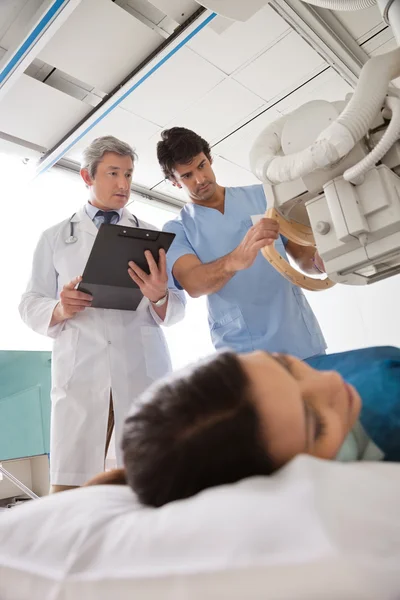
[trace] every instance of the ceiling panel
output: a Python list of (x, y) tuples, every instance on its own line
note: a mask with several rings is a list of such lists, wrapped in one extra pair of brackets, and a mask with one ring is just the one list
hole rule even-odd
[(274, 44), (282, 35), (290, 29), (286, 22), (267, 5), (246, 22), (234, 22), (227, 30), (220, 34), (216, 32), (209, 26), (199, 33), (189, 44), (192, 49), (228, 74), (232, 73), (250, 59), (258, 54), (264, 49)]
[(261, 107), (263, 103), (262, 99), (255, 95), (235, 81), (230, 78), (222, 82), (204, 97), (194, 104), (187, 110), (181, 114), (168, 124), (168, 128), (175, 126), (180, 126), (195, 130), (200, 135), (212, 143), (231, 131), (237, 124), (242, 122), (245, 117), (253, 113), (257, 108)]
[(273, 122), (282, 116), (274, 107), (264, 112), (234, 133), (212, 148), (213, 156), (217, 155), (230, 161), (250, 171), (250, 165), (249, 156), (250, 150), (255, 140), (261, 131), (269, 124)]
[(80, 160), (82, 151), (95, 138), (106, 135), (112, 135), (124, 141), (137, 149), (160, 129), (152, 123), (146, 121), (119, 107), (110, 113), (83, 137), (68, 153), (68, 157), (74, 160)]
[(294, 88), (323, 68), (325, 64), (322, 58), (296, 33), (292, 31), (285, 37), (234, 76), (234, 78), (248, 88), (268, 101)]
[(5, 48), (8, 49), (15, 45), (25, 35), (27, 26), (30, 23), (43, 1), (44, 0), (0, 0), (0, 45)]
[(162, 37), (118, 6), (109, 0), (83, 0), (61, 28), (55, 34), (38, 56), (38, 58), (56, 67), (78, 79), (108, 93), (163, 41)]
[(224, 78), (224, 74), (218, 69), (196, 54), (188, 48), (183, 47), (137, 88), (122, 104), (126, 108), (136, 114), (161, 126), (165, 125), (198, 99), (204, 96)]
[(135, 167), (134, 178), (134, 182), (145, 187), (151, 188), (162, 180), (163, 176), (157, 160), (156, 149), (156, 144), (161, 137), (160, 135), (156, 135), (149, 141), (137, 145), (136, 148), (138, 156), (138, 160)]
[(213, 161), (213, 167), (219, 184), (225, 186), (243, 186), (256, 184), (260, 184), (260, 181), (249, 171), (240, 167), (224, 158), (216, 156)]
[(89, 112), (90, 106), (26, 75), (22, 75), (0, 102), (0, 130), (8, 134), (47, 148), (51, 147), (72, 127)]
[(284, 114), (290, 113), (300, 106), (312, 100), (318, 99), (330, 101), (345, 100), (346, 95), (354, 91), (352, 87), (331, 68), (328, 69), (289, 95), (276, 105), (277, 110)]

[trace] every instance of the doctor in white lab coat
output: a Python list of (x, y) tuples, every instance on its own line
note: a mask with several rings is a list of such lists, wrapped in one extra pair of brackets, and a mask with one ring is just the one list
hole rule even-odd
[(151, 272), (148, 276), (133, 263), (129, 264), (129, 273), (145, 295), (136, 311), (109, 310), (90, 307), (92, 297), (75, 289), (87, 261), (100, 225), (104, 222), (155, 229), (151, 225), (137, 220), (125, 207), (129, 198), (135, 155), (131, 147), (111, 136), (95, 139), (84, 152), (81, 173), (89, 192), (89, 202), (72, 217), (74, 242), (70, 244), (70, 219), (66, 220), (45, 231), (40, 239), (34, 255), (31, 279), (18, 307), (25, 323), (36, 332), (54, 338), (52, 361), (52, 405), (50, 451), (50, 479), (53, 492), (81, 485), (104, 469), (107, 427), (114, 412), (117, 463), (121, 465), (120, 442), (124, 417), (137, 396), (153, 381), (167, 373), (171, 368), (169, 353), (160, 325), (172, 325), (184, 317), (185, 297), (175, 288), (171, 276), (167, 275), (165, 253), (161, 254), (158, 266), (149, 254), (148, 260)]

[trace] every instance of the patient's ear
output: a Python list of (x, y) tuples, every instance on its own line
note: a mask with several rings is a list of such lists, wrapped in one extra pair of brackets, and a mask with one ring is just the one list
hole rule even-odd
[(115, 469), (110, 471), (104, 472), (99, 474), (85, 483), (83, 487), (89, 486), (100, 485), (127, 485), (125, 469)]

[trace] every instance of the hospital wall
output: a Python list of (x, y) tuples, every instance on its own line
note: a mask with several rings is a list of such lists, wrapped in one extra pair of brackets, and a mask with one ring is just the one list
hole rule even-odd
[(307, 297), (322, 327), (328, 346), (328, 353), (363, 347), (389, 345), (400, 346), (400, 274), (391, 278), (366, 286), (350, 286), (338, 285), (326, 291), (320, 292), (306, 292)]

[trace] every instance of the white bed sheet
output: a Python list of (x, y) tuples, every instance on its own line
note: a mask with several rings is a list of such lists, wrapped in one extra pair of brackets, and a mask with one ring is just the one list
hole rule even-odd
[(248, 600), (270, 598), (274, 600), (398, 600), (400, 596), (400, 465), (384, 463), (339, 463), (322, 461), (305, 456), (297, 458), (273, 477), (248, 479), (233, 485), (208, 490), (195, 497), (156, 509), (140, 508), (128, 487), (102, 486), (71, 491), (31, 502), (0, 515), (0, 600), (132, 600), (187, 600), (239, 599)]

